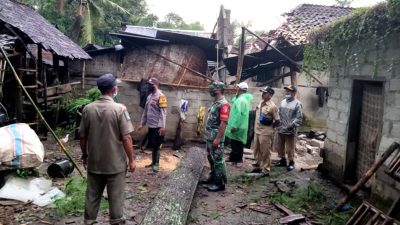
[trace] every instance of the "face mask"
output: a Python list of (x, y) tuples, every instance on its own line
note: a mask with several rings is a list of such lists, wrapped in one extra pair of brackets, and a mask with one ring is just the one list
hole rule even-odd
[(212, 97), (215, 97), (216, 96), (216, 92), (214, 90), (210, 90), (210, 92), (209, 92)]
[(150, 92), (154, 92), (155, 88), (154, 85), (149, 85), (149, 90)]
[(113, 99), (114, 98), (118, 95), (118, 90), (117, 88), (113, 95)]
[(291, 101), (293, 98), (291, 95), (285, 95), (286, 100)]

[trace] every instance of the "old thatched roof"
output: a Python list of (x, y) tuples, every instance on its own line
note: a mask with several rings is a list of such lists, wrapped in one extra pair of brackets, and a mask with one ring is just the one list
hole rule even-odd
[(353, 8), (333, 6), (330, 6), (307, 4), (300, 5), (290, 12), (285, 14), (286, 18), (286, 22), (276, 29), (269, 32), (267, 36), (268, 40), (277, 40), (279, 39), (287, 41), (291, 45), (296, 45), (305, 44), (309, 32), (313, 30), (321, 27), (330, 23), (339, 18), (349, 14), (355, 9)]
[(22, 4), (20, 4), (12, 0), (0, 0), (0, 25), (3, 23), (11, 25), (18, 32), (26, 35), (32, 42), (32, 43), (41, 45), (44, 49), (52, 52), (57, 55), (66, 57), (72, 59), (90, 59), (89, 55), (75, 43), (67, 37), (29, 6)]

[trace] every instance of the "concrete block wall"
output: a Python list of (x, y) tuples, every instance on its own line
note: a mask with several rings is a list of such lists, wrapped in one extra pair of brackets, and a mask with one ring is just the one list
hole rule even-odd
[[(187, 113), (187, 118), (184, 127), (183, 138), (187, 140), (202, 140), (204, 135), (197, 136), (197, 114), (200, 107), (205, 106), (206, 110), (212, 105), (212, 99), (207, 90), (181, 89), (161, 85), (160, 89), (166, 95), (168, 100), (166, 132), (166, 139), (174, 139), (179, 119), (179, 110), (180, 100), (184, 99), (189, 101), (189, 109)], [(119, 87), (120, 100), (122, 104), (126, 105), (131, 117), (134, 126), (138, 128), (143, 110), (139, 105), (139, 94), (136, 83), (122, 82)], [(252, 109), (255, 109), (257, 105), (261, 100), (261, 95), (260, 88), (250, 87), (249, 92), (253, 94)], [(312, 110), (312, 106), (316, 104), (316, 102), (308, 101), (303, 101), (303, 107), (307, 116), (311, 118), (314, 113)], [(300, 88), (299, 90), (301, 102), (308, 95), (315, 95), (315, 88)], [(273, 100), (277, 106), (279, 105), (285, 94), (283, 89), (275, 89), (275, 93)], [(92, 87), (96, 86), (96, 78), (86, 78), (85, 89), (89, 89)], [(227, 92), (225, 96), (230, 103), (235, 94), (235, 93)], [(141, 132), (133, 134), (139, 140), (145, 132)], [(308, 112), (312, 112), (312, 115), (307, 114)]]
[[(330, 97), (327, 109), (328, 114), (327, 119), (327, 123), (328, 131), (325, 143), (326, 148), (324, 160), (324, 168), (328, 170), (333, 177), (341, 181), (344, 176), (344, 163), (346, 160), (346, 154), (348, 130), (351, 103), (352, 87), (354, 80), (378, 81), (383, 81), (384, 85), (384, 111), (382, 129), (382, 134), (376, 158), (379, 158), (386, 149), (395, 141), (400, 141), (400, 46), (397, 40), (400, 38), (399, 34), (390, 36), (384, 40), (384, 47), (376, 49), (373, 40), (367, 40), (354, 44), (344, 45), (336, 48), (331, 66), (329, 81)], [(395, 198), (392, 196), (400, 196), (400, 183), (395, 181), (383, 172), (390, 160), (389, 158), (374, 176), (372, 187), (373, 191), (386, 199)], [(343, 55), (348, 49), (348, 55), (353, 56), (346, 59)], [(358, 65), (352, 62), (358, 61)], [(353, 58), (356, 56), (360, 58)]]

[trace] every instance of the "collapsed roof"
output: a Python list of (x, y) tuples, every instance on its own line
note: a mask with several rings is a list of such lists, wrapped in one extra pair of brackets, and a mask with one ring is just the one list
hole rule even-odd
[(37, 44), (42, 46), (46, 50), (58, 55), (72, 59), (89, 59), (91, 58), (86, 52), (40, 15), (30, 6), (18, 3), (12, 0), (1, 0), (0, 19), (0, 27), (5, 24), (8, 24), (20, 34), (22, 38), (26, 38), (32, 42), (29, 44)]

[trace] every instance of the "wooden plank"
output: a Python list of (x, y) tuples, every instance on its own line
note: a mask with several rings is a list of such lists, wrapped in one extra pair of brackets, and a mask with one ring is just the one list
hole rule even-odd
[(340, 200), (336, 208), (336, 210), (340, 211), (350, 198), (354, 196), (365, 184), (379, 168), (394, 151), (399, 149), (400, 148), (400, 144), (396, 143), (398, 142), (393, 142), (383, 154), (382, 154), (381, 158), (374, 162), (374, 163), (371, 167), (357, 183), (350, 191), (349, 193)]
[(281, 224), (296, 223), (301, 222), (305, 222), (305, 218), (306, 219), (302, 214), (291, 214), (293, 215), (289, 215), (285, 217), (280, 218), (279, 221)]
[(34, 69), (19, 68), (17, 68), (18, 71), (25, 72), (37, 73), (38, 71)]

